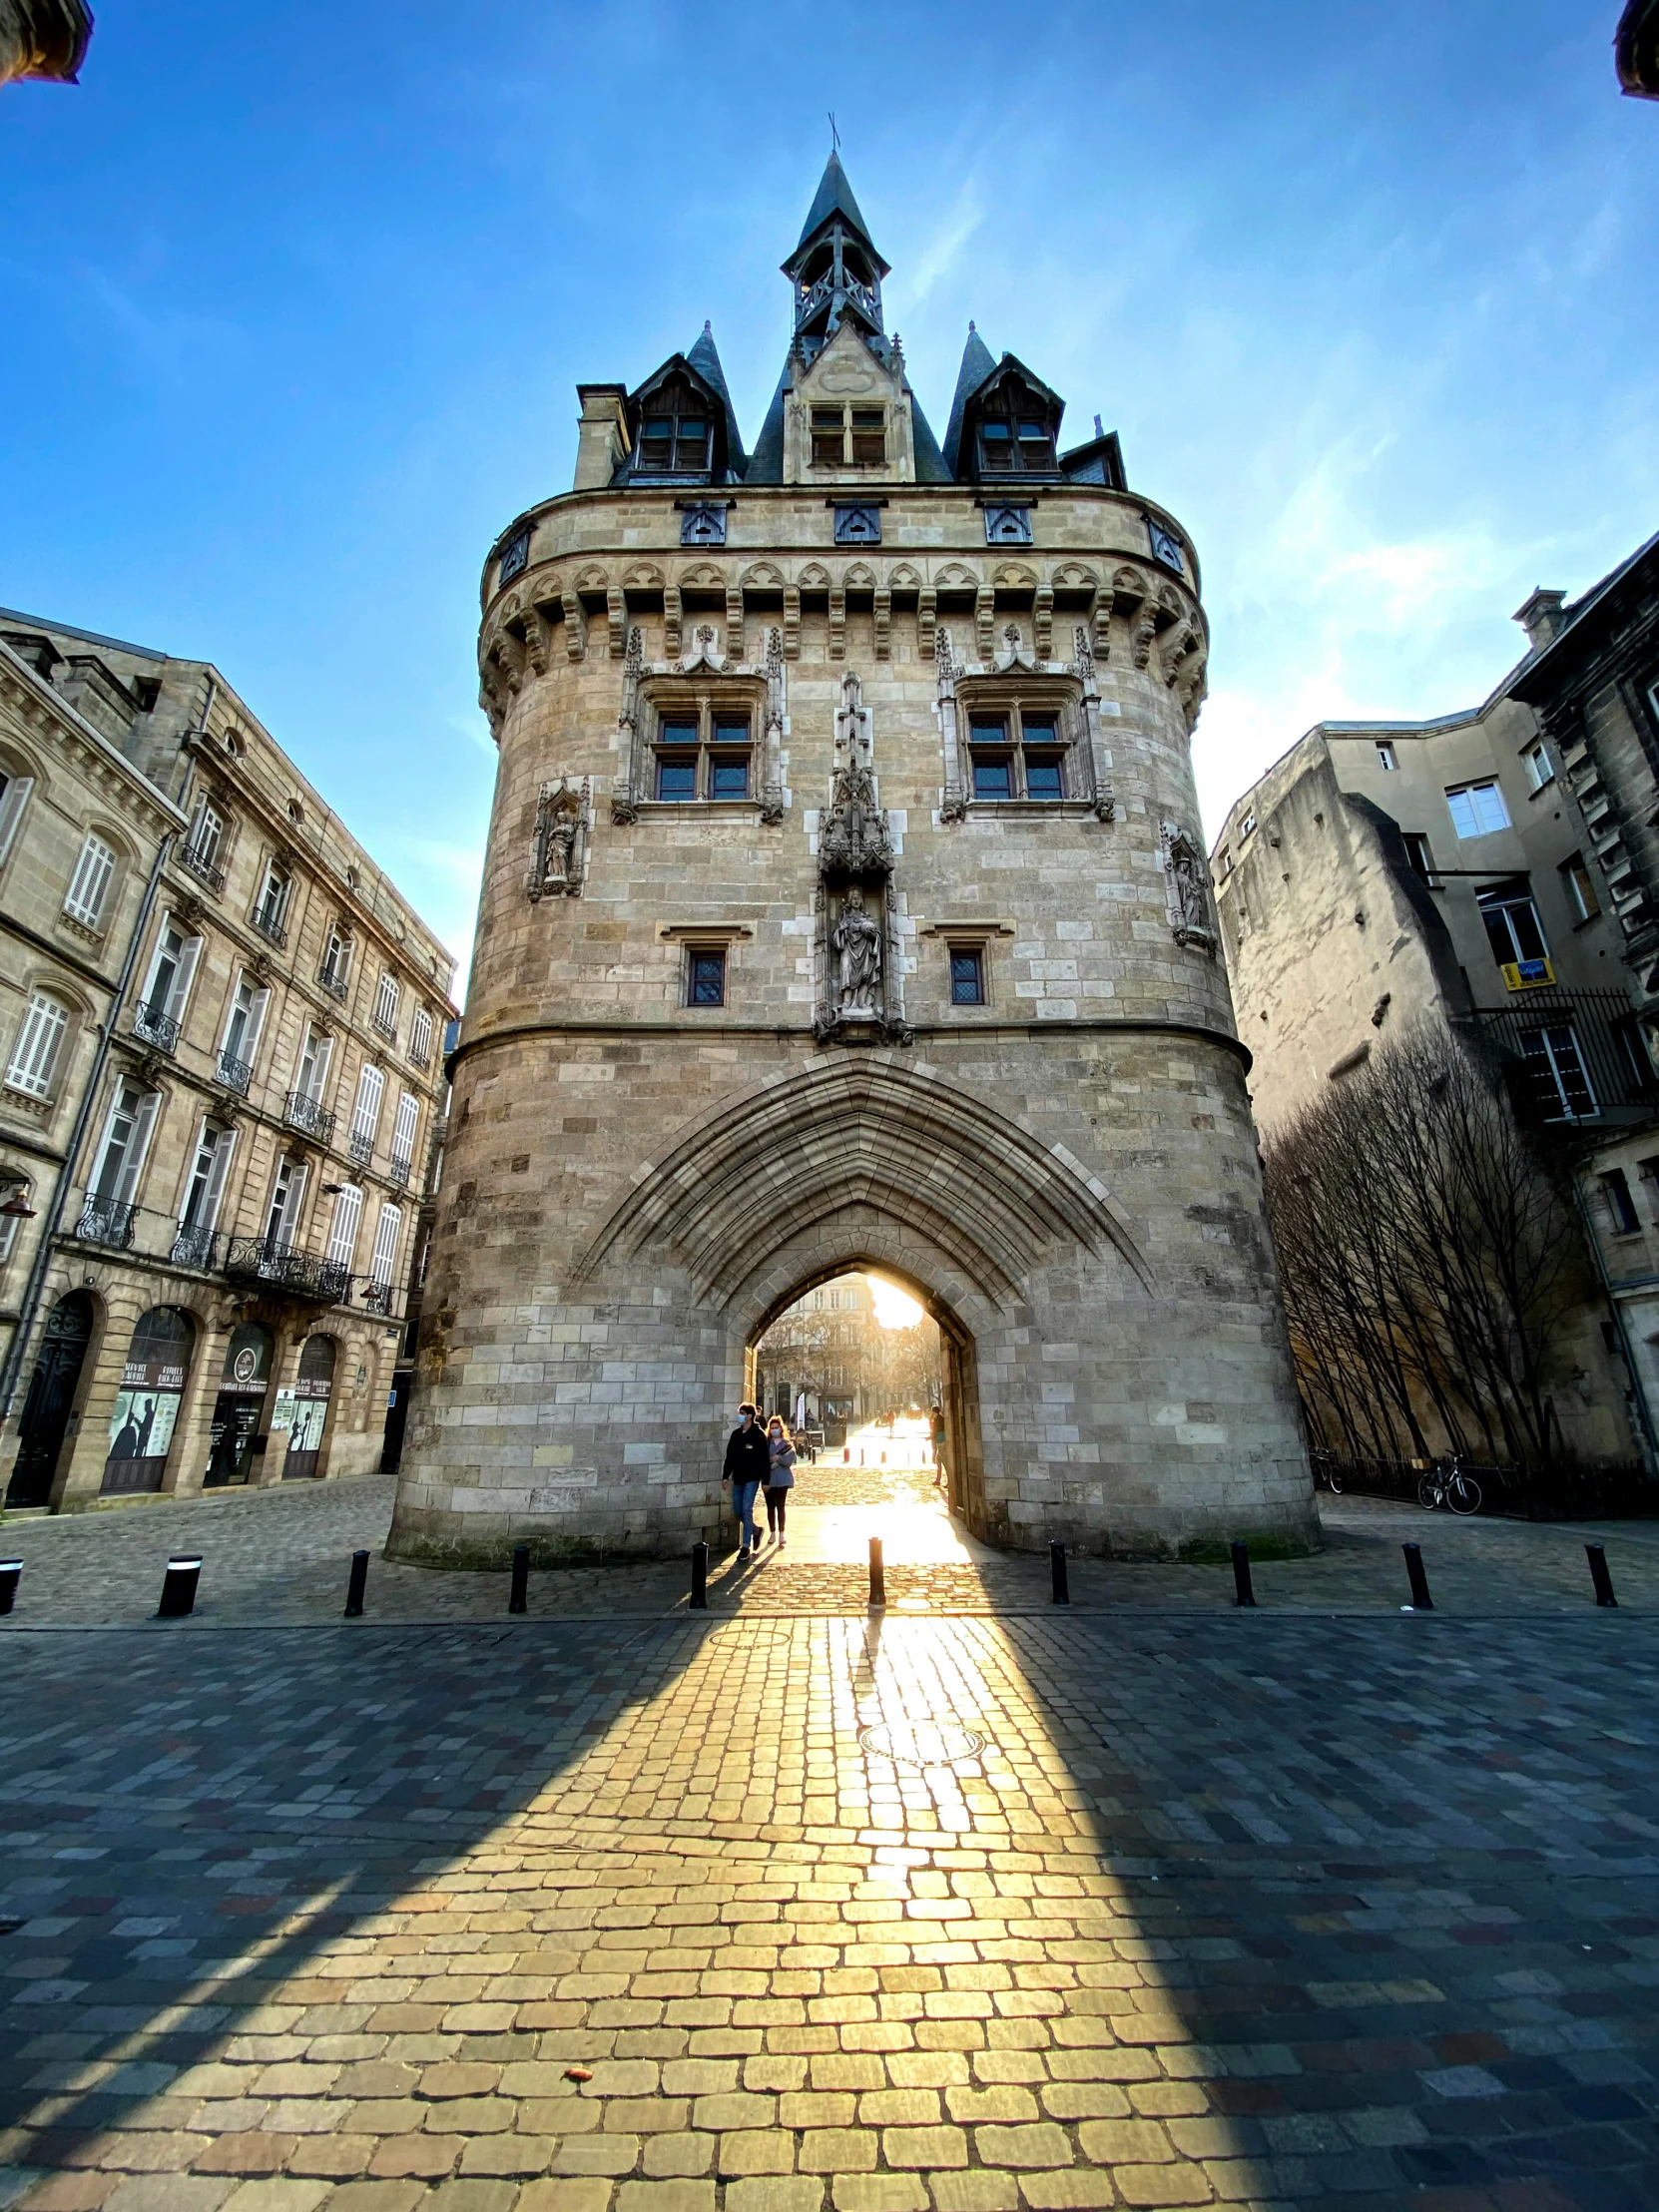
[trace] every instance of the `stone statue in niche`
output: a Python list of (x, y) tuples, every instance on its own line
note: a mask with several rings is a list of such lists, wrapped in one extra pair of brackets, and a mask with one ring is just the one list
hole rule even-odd
[(865, 909), (862, 890), (855, 884), (848, 889), (830, 942), (838, 962), (837, 1011), (841, 1018), (876, 1018), (880, 1011), (881, 963), (881, 935), (878, 926)]
[(1161, 827), (1169, 921), (1177, 943), (1214, 954), (1217, 942), (1211, 915), (1207, 862), (1196, 840), (1180, 826), (1166, 821)]
[(591, 816), (589, 780), (573, 781), (564, 777), (543, 784), (539, 792), (528, 893), (533, 901), (550, 896), (580, 896), (583, 889)]

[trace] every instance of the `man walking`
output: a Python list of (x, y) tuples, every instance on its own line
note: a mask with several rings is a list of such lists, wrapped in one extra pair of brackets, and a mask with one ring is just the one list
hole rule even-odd
[(729, 1436), (722, 1477), (733, 1482), (733, 1506), (740, 1525), (739, 1559), (758, 1555), (761, 1539), (753, 1517), (756, 1499), (767, 1478), (770, 1461), (768, 1438), (757, 1418), (757, 1407), (747, 1402), (740, 1407), (740, 1424)]

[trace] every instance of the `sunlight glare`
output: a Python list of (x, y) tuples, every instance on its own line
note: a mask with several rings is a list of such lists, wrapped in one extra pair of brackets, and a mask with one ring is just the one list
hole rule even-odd
[(923, 1308), (895, 1285), (873, 1276), (865, 1276), (870, 1291), (876, 1323), (880, 1328), (890, 1330), (907, 1330), (916, 1327), (923, 1317)]

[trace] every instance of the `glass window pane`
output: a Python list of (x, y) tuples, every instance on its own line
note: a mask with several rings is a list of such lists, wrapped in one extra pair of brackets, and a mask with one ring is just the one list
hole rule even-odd
[(717, 715), (714, 722), (714, 739), (717, 744), (748, 745), (750, 738), (750, 725), (747, 717), (737, 717)]
[(1456, 835), (1460, 839), (1470, 838), (1480, 833), (1477, 827), (1472, 798), (1466, 790), (1447, 793), (1447, 803)]
[(674, 718), (664, 720), (659, 731), (664, 745), (694, 747), (698, 738), (698, 728), (694, 720)]
[(1011, 426), (1005, 421), (991, 419), (984, 422), (981, 427), (981, 434), (987, 442), (1008, 440), (1011, 435)]
[(1006, 718), (975, 715), (970, 721), (970, 742), (976, 744), (1006, 743), (1007, 735)]
[(1052, 743), (1057, 739), (1057, 719), (1054, 714), (1024, 712), (1021, 719), (1024, 736), (1029, 743), (1045, 742)]
[(1060, 761), (1053, 756), (1036, 758), (1026, 757), (1026, 791), (1029, 798), (1035, 800), (1057, 800), (1063, 797)]
[(984, 1000), (982, 954), (976, 950), (953, 950), (950, 955), (951, 1000), (956, 1004), (982, 1004)]
[(749, 761), (747, 756), (727, 759), (716, 757), (712, 759), (711, 796), (718, 799), (740, 799), (748, 797), (749, 783)]
[(657, 416), (645, 418), (643, 425), (643, 435), (648, 438), (665, 438), (672, 435), (674, 426), (672, 417)]
[(695, 1006), (719, 1006), (724, 1004), (725, 952), (721, 951), (692, 952), (690, 958), (689, 993), (690, 1003)]
[(1494, 782), (1473, 787), (1470, 794), (1474, 807), (1476, 821), (1482, 834), (1509, 827), (1509, 820), (1500, 790)]
[(695, 760), (659, 759), (656, 796), (660, 800), (682, 801), (696, 799), (696, 765)]
[(973, 761), (973, 790), (976, 799), (1006, 799), (1012, 797), (1011, 762), (1006, 758), (983, 758), (976, 756)]

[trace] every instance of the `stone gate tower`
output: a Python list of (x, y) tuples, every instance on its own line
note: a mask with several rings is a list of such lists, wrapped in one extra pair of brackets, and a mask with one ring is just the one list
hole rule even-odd
[(1175, 518), (1128, 488), (1115, 434), (1061, 446), (1062, 399), (1029, 368), (970, 333), (941, 446), (924, 416), (881, 303), (885, 265), (833, 156), (785, 271), (795, 325), (780, 383), (753, 452), (746, 450), (710, 329), (637, 385), (584, 384), (574, 489), (518, 516), (491, 550), (483, 581), (480, 675), (500, 762), (413, 1412), (390, 1547), (399, 1557), (482, 1565), (527, 1539), (542, 1556), (678, 1550), (721, 1529), (721, 1447), (768, 1321), (814, 1283), (860, 1266), (897, 1278), (935, 1314), (948, 1349), (947, 1459), (956, 1509), (988, 1540), (1029, 1550), (1057, 1535), (1093, 1551), (1179, 1552), (1244, 1534), (1301, 1546), (1315, 1523), (1245, 1091), (1188, 761), (1208, 650), (1194, 547)]

